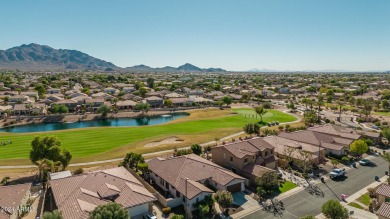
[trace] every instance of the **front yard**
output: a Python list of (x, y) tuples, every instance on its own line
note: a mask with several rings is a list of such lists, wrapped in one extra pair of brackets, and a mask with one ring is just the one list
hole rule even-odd
[(284, 193), (288, 191), (297, 187), (297, 185), (289, 181), (286, 181), (282, 184), (281, 184), (276, 192), (278, 192), (280, 194)]

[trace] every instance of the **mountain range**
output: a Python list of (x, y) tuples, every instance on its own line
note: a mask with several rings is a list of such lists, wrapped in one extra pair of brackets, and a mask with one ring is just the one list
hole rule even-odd
[(209, 68), (203, 69), (188, 63), (185, 64), (178, 67), (174, 67), (168, 66), (160, 68), (154, 68), (144, 65), (140, 65), (124, 68), (119, 67), (110, 62), (105, 61), (91, 56), (85, 53), (76, 50), (60, 49), (55, 49), (48, 46), (31, 43), (27, 45), (25, 44), (5, 50), (0, 50), (0, 69), (7, 69), (29, 71), (57, 70), (60, 71), (88, 70), (107, 71), (128, 71), (135, 72), (152, 71), (175, 72), (225, 72), (226, 70), (219, 68)]

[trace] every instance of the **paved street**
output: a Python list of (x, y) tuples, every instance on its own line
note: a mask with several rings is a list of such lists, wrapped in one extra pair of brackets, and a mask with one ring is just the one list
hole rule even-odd
[[(283, 200), (286, 209), (283, 213), (282, 218), (298, 218), (307, 214), (315, 216), (320, 213), (322, 204), (329, 199), (338, 199), (342, 193), (343, 194), (350, 195), (360, 190), (370, 184), (374, 181), (374, 176), (382, 177), (387, 169), (388, 171), (388, 163), (379, 157), (377, 157), (371, 160), (377, 167), (370, 167), (360, 166), (356, 169), (352, 169), (347, 172), (347, 179), (337, 181), (327, 180), (325, 185), (324, 183), (317, 184), (325, 194), (324, 198), (312, 195), (305, 191), (302, 191), (284, 199)], [(260, 210), (243, 218), (248, 219), (256, 219), (260, 218), (264, 219), (271, 218), (275, 218), (274, 213), (268, 213), (262, 210)]]

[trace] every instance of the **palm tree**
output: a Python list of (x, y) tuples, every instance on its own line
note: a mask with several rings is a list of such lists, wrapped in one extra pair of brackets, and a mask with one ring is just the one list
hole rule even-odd
[(320, 122), (320, 115), (321, 107), (324, 103), (324, 97), (320, 94), (319, 93), (317, 100), (318, 109), (318, 113), (317, 117)]
[(342, 101), (340, 99), (338, 102), (337, 100), (337, 104), (339, 109), (339, 116), (338, 121), (341, 122), (342, 105), (343, 106), (344, 105)]
[(39, 179), (43, 180), (43, 175), (44, 171), (50, 170), (49, 171), (55, 170), (54, 169), (54, 162), (48, 159), (42, 159), (37, 161), (36, 160), (36, 164), (38, 167), (39, 175)]

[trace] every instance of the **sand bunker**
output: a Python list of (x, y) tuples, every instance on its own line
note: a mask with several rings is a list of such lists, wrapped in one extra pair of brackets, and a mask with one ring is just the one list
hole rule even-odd
[(168, 138), (167, 138), (161, 141), (151, 142), (144, 145), (144, 147), (154, 147), (162, 145), (173, 144), (182, 143), (180, 142), (184, 141), (176, 137), (170, 137)]

